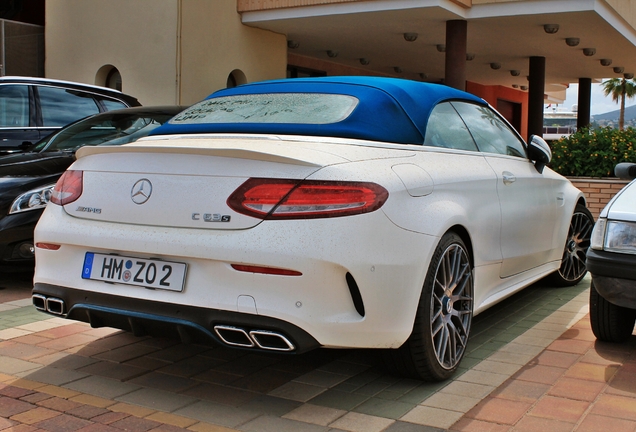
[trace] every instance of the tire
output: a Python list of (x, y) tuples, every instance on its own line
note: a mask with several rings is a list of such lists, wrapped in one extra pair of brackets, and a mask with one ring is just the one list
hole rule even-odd
[(583, 279), (587, 272), (586, 267), (586, 259), (587, 251), (590, 245), (590, 241), (592, 230), (594, 226), (594, 218), (588, 209), (584, 205), (577, 204), (573, 213), (563, 253), (561, 264), (559, 269), (548, 277), (548, 281), (553, 284), (561, 287), (576, 285)]
[(384, 351), (384, 361), (390, 371), (398, 374), (430, 381), (440, 381), (450, 378), (457, 369), (464, 354), (468, 340), (473, 313), (474, 289), (473, 269), (468, 250), (460, 237), (452, 231), (443, 236), (434, 253), (430, 263), (416, 314), (413, 331), (408, 340), (399, 349)]
[(625, 342), (632, 334), (636, 321), (636, 310), (626, 308), (610, 303), (598, 293), (592, 280), (590, 291), (590, 298), (589, 302), (591, 327), (594, 334), (598, 340), (609, 342)]

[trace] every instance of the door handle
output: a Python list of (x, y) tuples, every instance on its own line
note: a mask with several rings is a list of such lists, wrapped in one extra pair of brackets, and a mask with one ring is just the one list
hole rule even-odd
[(502, 177), (504, 185), (509, 185), (515, 182), (516, 181), (516, 177), (512, 173), (505, 171), (502, 173)]

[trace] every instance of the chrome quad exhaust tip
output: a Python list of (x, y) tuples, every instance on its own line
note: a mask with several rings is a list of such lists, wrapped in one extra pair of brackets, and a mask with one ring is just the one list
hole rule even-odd
[(58, 298), (52, 297), (47, 297), (43, 295), (37, 294), (32, 294), (32, 302), (35, 308), (40, 311), (47, 312), (51, 314), (60, 316), (64, 314), (65, 307), (64, 300)]
[(259, 348), (267, 350), (287, 352), (293, 351), (295, 348), (293, 344), (286, 337), (279, 333), (263, 330), (254, 330), (249, 332), (251, 338)]
[(228, 345), (241, 347), (248, 348), (252, 348), (256, 345), (254, 343), (246, 331), (240, 328), (234, 327), (232, 326), (218, 325), (214, 327), (216, 333), (222, 341)]
[(214, 330), (219, 338), (226, 344), (231, 346), (247, 348), (258, 348), (269, 351), (290, 352), (296, 349), (294, 345), (288, 338), (281, 334), (276, 332), (265, 330), (255, 330), (247, 331), (239, 327), (224, 325), (215, 325)]
[(41, 311), (46, 312), (46, 297), (42, 295), (38, 294), (33, 294), (32, 297), (32, 303), (37, 310)]

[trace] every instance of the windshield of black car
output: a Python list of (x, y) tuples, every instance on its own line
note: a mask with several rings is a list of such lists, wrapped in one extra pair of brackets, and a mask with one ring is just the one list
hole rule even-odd
[(187, 109), (170, 120), (169, 124), (252, 123), (320, 124), (336, 123), (348, 117), (357, 105), (359, 100), (352, 96), (336, 94), (296, 93), (270, 93), (266, 94), (253, 94), (218, 97), (205, 100)]
[(168, 114), (148, 114), (141, 116), (137, 114), (115, 114), (105, 119), (102, 115), (94, 119), (90, 118), (79, 122), (66, 128), (39, 142), (31, 151), (38, 152), (74, 151), (83, 146), (108, 145), (119, 145), (134, 141), (140, 137), (148, 135), (150, 131), (159, 126), (172, 117)]

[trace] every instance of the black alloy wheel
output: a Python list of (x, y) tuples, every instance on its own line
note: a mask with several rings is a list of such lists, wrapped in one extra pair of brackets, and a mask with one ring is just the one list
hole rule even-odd
[(573, 213), (570, 224), (569, 230), (564, 249), (560, 267), (557, 271), (550, 276), (550, 281), (556, 285), (561, 286), (572, 286), (578, 284), (587, 273), (586, 266), (586, 259), (587, 251), (590, 245), (591, 236), (594, 225), (594, 218), (588, 209), (584, 205), (577, 204)]

